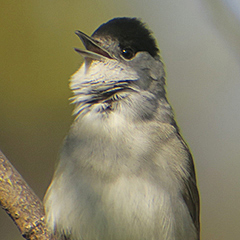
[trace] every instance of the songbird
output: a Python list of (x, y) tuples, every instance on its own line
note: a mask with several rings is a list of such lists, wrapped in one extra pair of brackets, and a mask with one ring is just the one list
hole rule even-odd
[(183, 139), (176, 123), (172, 109), (166, 97), (165, 84), (165, 71), (156, 42), (150, 30), (138, 18), (127, 18), (115, 18), (103, 24), (90, 36), (80, 31), (75, 31), (87, 49), (75, 49), (84, 59), (83, 64), (70, 79), (70, 87), (73, 93), (72, 102), (75, 106), (74, 113), (75, 119), (65, 140), (60, 154), (60, 158), (51, 183), (44, 198), (47, 225), (51, 232), (61, 239), (78, 240), (196, 240), (200, 239), (199, 208), (199, 197), (193, 161), (189, 148)]

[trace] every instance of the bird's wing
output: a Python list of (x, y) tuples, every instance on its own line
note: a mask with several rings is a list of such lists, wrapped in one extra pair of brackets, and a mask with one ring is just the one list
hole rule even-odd
[(182, 193), (183, 198), (187, 206), (194, 224), (196, 228), (198, 235), (198, 240), (200, 237), (199, 238), (200, 230), (200, 223), (199, 219), (200, 207), (200, 203), (198, 190), (196, 180), (195, 172), (192, 155), (191, 154), (186, 144), (180, 135), (181, 140), (186, 148), (189, 154), (189, 158), (188, 156), (189, 162), (189, 169), (191, 173), (191, 174), (188, 178), (184, 180), (184, 187)]

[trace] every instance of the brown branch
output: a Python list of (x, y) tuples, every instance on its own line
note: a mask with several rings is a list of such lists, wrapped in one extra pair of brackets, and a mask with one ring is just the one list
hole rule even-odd
[(40, 200), (8, 160), (0, 150), (0, 204), (4, 210), (5, 210), (15, 223), (19, 229), (23, 237), (29, 240), (53, 240), (50, 235), (46, 228), (44, 220), (44, 211), (42, 202)]

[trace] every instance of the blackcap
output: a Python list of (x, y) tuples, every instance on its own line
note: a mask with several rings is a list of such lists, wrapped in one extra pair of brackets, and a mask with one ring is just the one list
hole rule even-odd
[(61, 151), (60, 158), (51, 183), (46, 193), (44, 201), (48, 228), (61, 239), (81, 240), (199, 240), (199, 198), (193, 160), (188, 147), (180, 134), (172, 109), (166, 97), (164, 66), (160, 57), (158, 48), (152, 34), (140, 20), (135, 18), (115, 18), (100, 26), (90, 37), (80, 31), (76, 32), (86, 49), (74, 49), (84, 58), (84, 62), (78, 71), (71, 77), (70, 86), (73, 93), (72, 101), (75, 105), (74, 115), (75, 119), (65, 140)]

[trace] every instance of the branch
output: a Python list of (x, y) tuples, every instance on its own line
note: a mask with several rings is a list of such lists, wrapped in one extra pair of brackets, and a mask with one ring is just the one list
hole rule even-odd
[(12, 219), (15, 223), (19, 229), (23, 237), (28, 240), (53, 240), (50, 235), (46, 228), (44, 220), (44, 210), (43, 205), (41, 201), (27, 184), (22, 177), (12, 165), (0, 150), (0, 204), (2, 207)]

